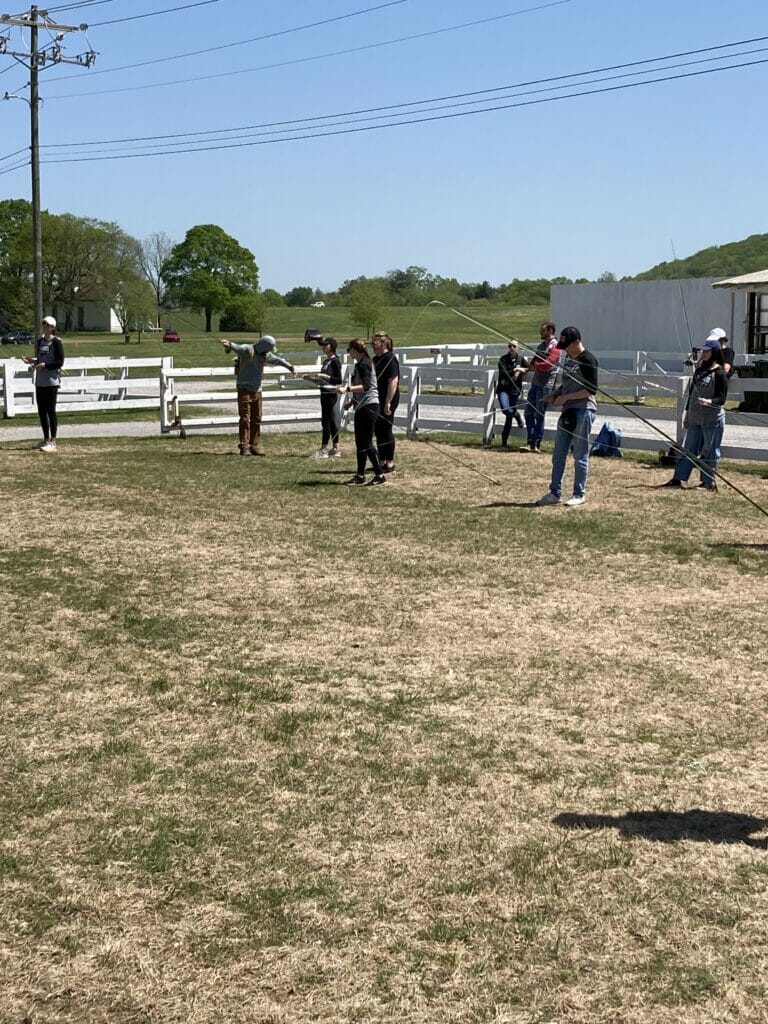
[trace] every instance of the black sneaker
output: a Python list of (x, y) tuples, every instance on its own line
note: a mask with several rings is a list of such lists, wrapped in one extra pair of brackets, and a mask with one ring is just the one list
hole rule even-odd
[(716, 482), (708, 483), (701, 481), (697, 486), (708, 491), (713, 492), (717, 492), (717, 486)]
[(350, 479), (344, 482), (344, 485), (350, 486), (361, 485), (366, 485), (366, 480), (364, 476), (355, 475)]
[(660, 488), (674, 488), (679, 489), (683, 487), (681, 481), (675, 478), (673, 478), (663, 484), (659, 485)]
[(386, 477), (382, 474), (378, 475), (379, 476), (374, 476), (372, 480), (369, 481), (367, 485), (370, 486), (374, 485), (385, 484), (387, 481)]

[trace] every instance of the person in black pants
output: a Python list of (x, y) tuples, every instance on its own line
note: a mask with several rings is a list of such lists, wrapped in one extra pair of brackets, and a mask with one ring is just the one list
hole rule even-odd
[(36, 402), (44, 440), (36, 448), (43, 452), (52, 453), (57, 451), (57, 419), (56, 408), (60, 379), (60, 370), (64, 363), (64, 353), (62, 340), (56, 334), (56, 319), (51, 316), (45, 316), (42, 322), (42, 337), (38, 338), (34, 357), (24, 357), (24, 361), (35, 368), (35, 390)]
[(351, 383), (338, 386), (337, 392), (352, 394), (351, 401), (355, 408), (354, 424), (357, 460), (357, 473), (346, 483), (352, 485), (366, 485), (365, 469), (369, 459), (375, 474), (370, 484), (382, 484), (387, 481), (382, 472), (377, 450), (373, 443), (374, 427), (379, 414), (379, 398), (374, 368), (363, 339), (354, 339), (348, 344), (347, 354), (355, 365)]
[(399, 403), (399, 390), (400, 368), (399, 362), (393, 351), (393, 340), (387, 332), (379, 331), (374, 334), (372, 341), (374, 352), (373, 364), (375, 369), (379, 396), (380, 410), (375, 426), (375, 435), (383, 473), (393, 473), (395, 469), (394, 457), (395, 453), (395, 439), (393, 430), (395, 413)]
[[(337, 392), (329, 388), (337, 388), (342, 382), (341, 363), (336, 353), (338, 344), (334, 338), (318, 339), (323, 350), (324, 358), (320, 368), (320, 373), (329, 379), (323, 382), (323, 388), (320, 393), (322, 438), (320, 449), (311, 457), (315, 459), (336, 458), (342, 457), (338, 447), (340, 422)], [(329, 453), (327, 446), (329, 442), (332, 446)]]

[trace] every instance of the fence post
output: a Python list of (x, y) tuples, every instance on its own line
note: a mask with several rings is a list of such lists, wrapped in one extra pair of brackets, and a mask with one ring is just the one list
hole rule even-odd
[(14, 387), (16, 358), (11, 358), (3, 362), (3, 413), (5, 418), (12, 418), (15, 416)]
[(407, 410), (406, 436), (411, 437), (418, 431), (419, 401), (421, 387), (420, 366), (408, 366), (410, 378), (409, 383)]
[(495, 428), (495, 388), (497, 376), (497, 370), (488, 370), (486, 374), (485, 389), (485, 398), (483, 418), (483, 446), (490, 446), (493, 440)]
[(161, 433), (169, 433), (171, 421), (169, 414), (169, 406), (173, 399), (173, 377), (168, 378), (168, 373), (172, 371), (173, 365), (173, 357), (163, 357), (160, 372), (159, 382), (160, 394), (160, 419)]
[[(635, 359), (634, 372), (636, 377), (642, 377), (647, 371), (647, 353), (637, 350), (635, 353)], [(640, 380), (635, 383), (634, 396), (634, 405), (644, 404), (645, 389)]]
[(690, 378), (686, 377), (677, 377), (677, 384), (678, 392), (677, 397), (676, 440), (681, 446), (684, 440), (685, 429), (683, 426), (683, 420), (685, 413), (687, 388)]

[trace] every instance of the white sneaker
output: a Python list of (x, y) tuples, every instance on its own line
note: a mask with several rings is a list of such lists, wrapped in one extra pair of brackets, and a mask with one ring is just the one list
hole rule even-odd
[(535, 503), (540, 506), (545, 506), (558, 504), (561, 502), (561, 498), (549, 491)]
[(38, 449), (42, 452), (53, 453), (57, 451), (57, 447), (55, 441), (50, 441), (45, 443)]
[(48, 442), (44, 440), (42, 440), (34, 446), (34, 450), (41, 451)]
[(565, 502), (565, 506), (570, 507), (575, 507), (580, 506), (586, 503), (586, 498), (583, 496), (579, 496), (575, 495)]
[(332, 449), (331, 453), (330, 454), (332, 458), (341, 458), (342, 454), (340, 450), (338, 449)]
[(329, 454), (326, 450), (322, 449), (314, 453), (310, 458), (314, 460), (320, 460), (329, 458)]

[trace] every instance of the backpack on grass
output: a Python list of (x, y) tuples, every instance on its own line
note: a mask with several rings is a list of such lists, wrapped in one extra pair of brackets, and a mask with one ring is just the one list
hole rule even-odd
[(590, 454), (596, 456), (605, 457), (622, 458), (623, 456), (621, 449), (622, 435), (621, 430), (613, 425), (610, 421), (606, 421), (603, 425), (598, 433), (592, 446)]

